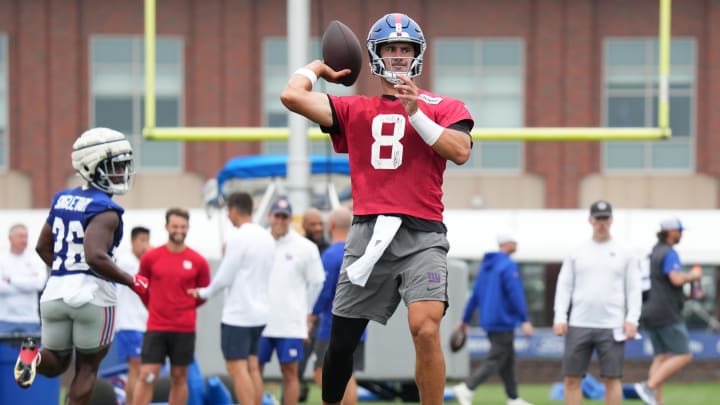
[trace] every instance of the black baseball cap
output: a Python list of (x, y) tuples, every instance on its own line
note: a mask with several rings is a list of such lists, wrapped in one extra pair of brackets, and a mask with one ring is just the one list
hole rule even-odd
[(274, 215), (278, 214), (283, 215), (290, 217), (292, 216), (292, 208), (289, 202), (286, 198), (280, 198), (273, 203), (270, 209), (270, 215)]
[(595, 218), (606, 218), (612, 216), (612, 207), (610, 203), (604, 200), (598, 200), (591, 205), (590, 210), (590, 215)]

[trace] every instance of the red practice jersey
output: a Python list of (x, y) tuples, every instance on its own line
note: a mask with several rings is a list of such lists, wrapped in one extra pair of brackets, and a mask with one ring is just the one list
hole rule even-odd
[[(334, 127), (326, 129), (331, 134), (334, 150), (339, 153), (349, 153), (354, 215), (403, 214), (434, 221), (441, 221), (444, 208), (442, 201), (442, 186), (446, 160), (427, 145), (408, 120), (406, 112), (400, 101), (393, 97), (329, 96), (335, 115)], [(452, 98), (438, 96), (421, 90), (417, 106), (432, 120), (446, 128), (465, 119), (472, 124), (472, 118), (464, 103)]]
[(141, 258), (139, 273), (149, 279), (149, 294), (147, 331), (183, 332), (196, 332), (196, 307), (204, 302), (187, 294), (188, 289), (208, 286), (210, 282), (209, 264), (205, 258), (195, 251), (187, 247), (182, 252), (176, 253), (170, 251), (164, 245), (147, 251)]

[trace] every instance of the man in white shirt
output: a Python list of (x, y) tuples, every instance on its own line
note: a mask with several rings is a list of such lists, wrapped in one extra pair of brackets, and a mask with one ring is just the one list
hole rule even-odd
[(300, 387), (298, 376), (299, 361), (303, 358), (303, 341), (308, 338), (308, 318), (323, 285), (325, 274), (317, 246), (312, 242), (289, 227), (292, 221), (292, 209), (287, 199), (279, 198), (271, 207), (269, 216), (270, 232), (275, 241), (275, 258), (270, 278), (270, 308), (269, 319), (260, 344), (259, 359), (261, 367), (270, 360), (274, 349), (277, 353), (283, 379), (283, 405), (296, 405), (299, 399)]
[(555, 297), (553, 330), (556, 335), (565, 336), (565, 348), (563, 363), (565, 405), (578, 405), (582, 403), (581, 381), (587, 370), (593, 351), (597, 351), (602, 377), (606, 387), (605, 405), (619, 405), (622, 400), (622, 389), (621, 380), (623, 369), (625, 340), (635, 338), (641, 309), (642, 299), (640, 275), (630, 254), (620, 243), (611, 237), (612, 207), (607, 201), (600, 200), (591, 205), (589, 221), (593, 230), (592, 238), (581, 243), (573, 249), (564, 261), (558, 278)]
[[(148, 311), (140, 297), (131, 290), (126, 288), (118, 288), (117, 293), (118, 300), (116, 308), (116, 326), (115, 342), (118, 360), (128, 363), (128, 371), (126, 387), (126, 404), (132, 404), (134, 388), (139, 377), (141, 364), (141, 353), (143, 338), (148, 317)], [(141, 256), (150, 248), (149, 240), (150, 231), (147, 227), (138, 226), (131, 229), (131, 251), (127, 251), (118, 255), (117, 264), (122, 270), (133, 276), (138, 274)]]
[(229, 196), (227, 203), (228, 217), (235, 228), (228, 233), (224, 256), (218, 270), (210, 284), (206, 288), (192, 289), (187, 292), (199, 299), (207, 299), (224, 289), (225, 295), (221, 328), (221, 345), (228, 372), (232, 378), (236, 397), (240, 404), (260, 405), (263, 397), (263, 384), (258, 359), (258, 351), (261, 334), (268, 320), (269, 304), (268, 298), (270, 273), (273, 266), (275, 241), (267, 230), (252, 221), (253, 201), (249, 193), (239, 192)]
[(47, 277), (47, 268), (35, 251), (27, 251), (28, 239), (28, 230), (24, 224), (15, 224), (10, 227), (8, 236), (10, 245), (10, 252), (0, 255), (0, 302), (0, 334), (20, 333), (23, 337), (29, 334), (40, 336), (39, 298), (38, 294), (44, 287)]

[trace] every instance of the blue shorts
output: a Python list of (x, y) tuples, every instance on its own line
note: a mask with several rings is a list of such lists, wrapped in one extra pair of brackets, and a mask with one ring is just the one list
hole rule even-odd
[(251, 355), (258, 355), (259, 343), (264, 326), (249, 327), (245, 327), (228, 325), (223, 323), (221, 326), (221, 347), (225, 360), (246, 360)]
[(117, 360), (124, 362), (130, 359), (139, 358), (141, 354), (144, 332), (135, 330), (121, 330), (116, 332), (114, 344), (116, 346)]
[(260, 364), (264, 364), (270, 361), (273, 350), (276, 350), (280, 364), (284, 364), (292, 362), (298, 362), (302, 360), (304, 356), (303, 347), (303, 339), (299, 338), (281, 338), (261, 337), (258, 358)]
[(684, 321), (675, 323), (659, 327), (647, 328), (645, 331), (648, 335), (652, 344), (654, 354), (657, 355), (665, 353), (671, 353), (677, 355), (686, 354), (690, 353), (689, 344), (689, 335)]

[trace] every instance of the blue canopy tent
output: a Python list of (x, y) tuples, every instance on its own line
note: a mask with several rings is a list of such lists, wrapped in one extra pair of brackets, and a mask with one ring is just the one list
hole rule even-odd
[[(254, 178), (281, 177), (286, 177), (287, 173), (287, 164), (288, 156), (283, 154), (278, 154), (274, 155), (256, 155), (236, 157), (229, 160), (217, 175), (218, 190), (222, 191), (224, 183), (228, 180), (235, 178), (247, 179)], [(346, 155), (338, 156), (310, 155), (311, 174), (339, 174), (350, 175), (349, 161)]]
[[(210, 206), (222, 206), (222, 198), (231, 192), (228, 188), (226, 182), (235, 179), (260, 179), (265, 178), (278, 179), (287, 177), (287, 166), (288, 156), (284, 154), (275, 154), (271, 155), (256, 155), (235, 157), (227, 161), (223, 168), (217, 173), (216, 185), (213, 191), (205, 194), (213, 195), (205, 201)], [(311, 175), (326, 174), (330, 175), (337, 174), (346, 176), (350, 174), (349, 160), (346, 155), (335, 156), (315, 155), (309, 155)], [(338, 194), (332, 183), (328, 182), (326, 192), (321, 195), (314, 195), (312, 205), (322, 210), (334, 208), (339, 202), (351, 198), (351, 193), (349, 187)], [(278, 194), (278, 181), (273, 181), (268, 186), (255, 214), (255, 220), (261, 223), (272, 199)]]

